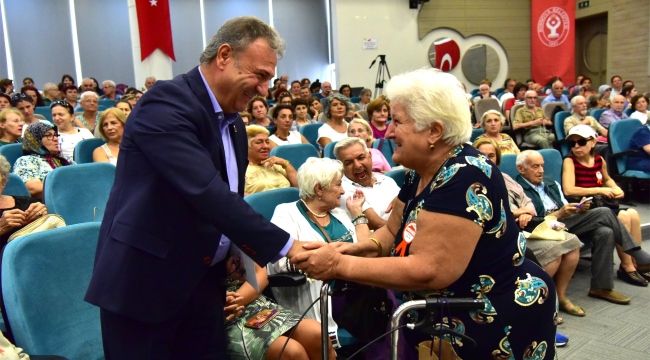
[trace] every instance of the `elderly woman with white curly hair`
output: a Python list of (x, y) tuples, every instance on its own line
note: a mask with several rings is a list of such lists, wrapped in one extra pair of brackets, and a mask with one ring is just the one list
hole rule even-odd
[[(297, 239), (313, 239), (315, 243), (326, 244), (356, 243), (358, 238), (368, 240), (369, 234), (368, 222), (361, 209), (364, 199), (361, 192), (349, 198), (346, 204), (353, 217), (352, 222), (344, 210), (338, 207), (340, 199), (344, 192), (342, 186), (343, 168), (340, 161), (327, 158), (319, 158), (311, 157), (298, 169), (298, 183), (300, 200), (290, 203), (281, 204), (277, 206), (271, 221)], [(320, 309), (318, 301), (310, 310), (311, 304), (319, 298), (322, 281), (310, 279), (306, 284), (296, 287), (273, 288), (273, 294), (279, 304), (296, 312), (301, 313), (308, 310), (307, 317), (320, 321)], [(328, 321), (330, 339), (337, 345), (337, 314), (340, 310), (340, 302), (333, 300), (329, 308), (330, 314)], [(268, 266), (269, 274), (288, 272), (292, 270), (287, 258), (285, 258)]]
[[(438, 317), (434, 322), (475, 339), (478, 345), (474, 347), (459, 337), (447, 337), (463, 359), (514, 358), (554, 359), (555, 355), (555, 336), (556, 296), (552, 279), (540, 268), (524, 257), (526, 242), (508, 208), (508, 193), (499, 169), (483, 155), (466, 143), (470, 139), (472, 125), (462, 85), (454, 76), (431, 69), (423, 69), (395, 76), (388, 82), (385, 92), (391, 103), (392, 121), (385, 135), (397, 144), (392, 160), (414, 170), (409, 172), (386, 225), (374, 232), (371, 238), (343, 246), (315, 243), (304, 245), (312, 251), (292, 256), (291, 262), (314, 278), (324, 280), (339, 279), (404, 291), (407, 299), (420, 298), (432, 294), (444, 297), (478, 298), (484, 300), (484, 308), (473, 311), (454, 311)], [(407, 332), (407, 340), (413, 345), (431, 338), (423, 333)]]

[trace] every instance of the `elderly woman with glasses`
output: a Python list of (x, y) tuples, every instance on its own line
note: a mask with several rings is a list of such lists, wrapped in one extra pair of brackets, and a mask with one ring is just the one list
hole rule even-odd
[[(597, 142), (597, 134), (590, 125), (580, 124), (570, 129), (567, 138), (571, 154), (563, 160), (562, 175), (562, 188), (568, 199), (579, 200), (583, 197), (594, 197), (593, 204), (611, 207), (620, 222), (630, 234), (635, 244), (640, 244), (642, 240), (639, 214), (634, 208), (623, 209), (618, 206), (618, 200), (624, 198), (624, 192), (609, 175), (607, 164), (602, 156), (596, 153), (595, 149)], [(618, 278), (633, 285), (640, 286), (648, 286), (648, 280), (650, 274), (642, 274), (638, 272), (632, 257), (624, 252), (618, 243), (616, 249), (621, 262), (617, 274)]]
[(17, 159), (14, 165), (13, 172), (19, 176), (25, 184), (32, 197), (41, 199), (43, 191), (43, 182), (47, 174), (58, 167), (67, 165), (70, 163), (60, 156), (60, 151), (58, 138), (58, 134), (55, 127), (51, 123), (41, 122), (35, 122), (27, 127), (22, 141), (23, 155)]
[[(5, 195), (0, 195), (0, 246), (4, 246), (11, 234), (28, 224), (39, 217), (47, 214), (47, 208), (41, 203), (30, 197), (25, 197)], [(0, 194), (2, 194), (8, 181), (11, 166), (5, 157), (0, 155)]]
[[(456, 298), (482, 299), (483, 307), (473, 311), (454, 310), (449, 314), (436, 320), (432, 327), (451, 328), (477, 340), (476, 347), (451, 335), (449, 339), (462, 359), (520, 358), (555, 359), (556, 303), (555, 287), (550, 276), (524, 256), (526, 243), (508, 207), (508, 194), (499, 168), (467, 143), (472, 133), (471, 117), (463, 86), (453, 75), (433, 69), (421, 69), (395, 76), (386, 84), (385, 93), (390, 101), (392, 120), (387, 129), (386, 138), (395, 140), (396, 148), (392, 160), (410, 169), (387, 222), (370, 237), (352, 244), (334, 246), (322, 243), (310, 242), (302, 246), (309, 251), (292, 256), (291, 262), (311, 277), (321, 280), (337, 279), (403, 291), (404, 299), (423, 299), (432, 294), (452, 300)], [(404, 334), (411, 350), (420, 343), (431, 344), (431, 336), (423, 332), (410, 332)], [(322, 209), (312, 208), (315, 213), (322, 213)]]

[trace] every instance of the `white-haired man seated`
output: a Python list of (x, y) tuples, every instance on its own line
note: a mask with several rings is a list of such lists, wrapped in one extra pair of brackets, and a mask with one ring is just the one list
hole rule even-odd
[(337, 142), (334, 151), (336, 158), (343, 163), (344, 176), (341, 181), (345, 193), (341, 198), (341, 208), (346, 210), (346, 199), (354, 195), (356, 190), (362, 190), (366, 200), (362, 207), (363, 213), (368, 219), (370, 229), (377, 229), (384, 225), (389, 216), (392, 202), (399, 193), (400, 189), (393, 179), (378, 172), (372, 172), (372, 156), (364, 141), (353, 136)]

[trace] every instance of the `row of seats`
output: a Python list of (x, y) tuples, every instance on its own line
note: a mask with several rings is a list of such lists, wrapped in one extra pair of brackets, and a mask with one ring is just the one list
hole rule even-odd
[[(34, 113), (41, 116), (50, 121), (52, 121), (51, 109), (50, 106), (38, 106), (34, 108)], [(116, 102), (112, 100), (108, 99), (100, 99), (98, 103), (98, 111), (103, 111), (109, 108), (114, 107)]]
[[(94, 150), (105, 143), (104, 139), (96, 138), (82, 140), (77, 144), (74, 150), (73, 157), (75, 163), (79, 164), (92, 163), (93, 159), (92, 155)], [(16, 143), (14, 144), (8, 144), (0, 146), (0, 155), (4, 156), (12, 167), (16, 160), (23, 155), (22, 143)]]

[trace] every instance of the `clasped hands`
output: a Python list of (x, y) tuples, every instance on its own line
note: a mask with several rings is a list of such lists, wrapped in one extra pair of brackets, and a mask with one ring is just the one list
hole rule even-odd
[(40, 217), (47, 214), (47, 209), (44, 204), (37, 202), (31, 204), (26, 210), (14, 209), (4, 211), (0, 219), (0, 231), (5, 232), (10, 229), (22, 227), (30, 223)]
[(356, 244), (341, 242), (326, 243), (309, 241), (310, 242), (295, 240), (293, 245), (287, 256), (292, 264), (305, 273), (308, 277), (319, 280), (329, 280), (337, 277), (340, 263), (343, 254), (355, 253)]

